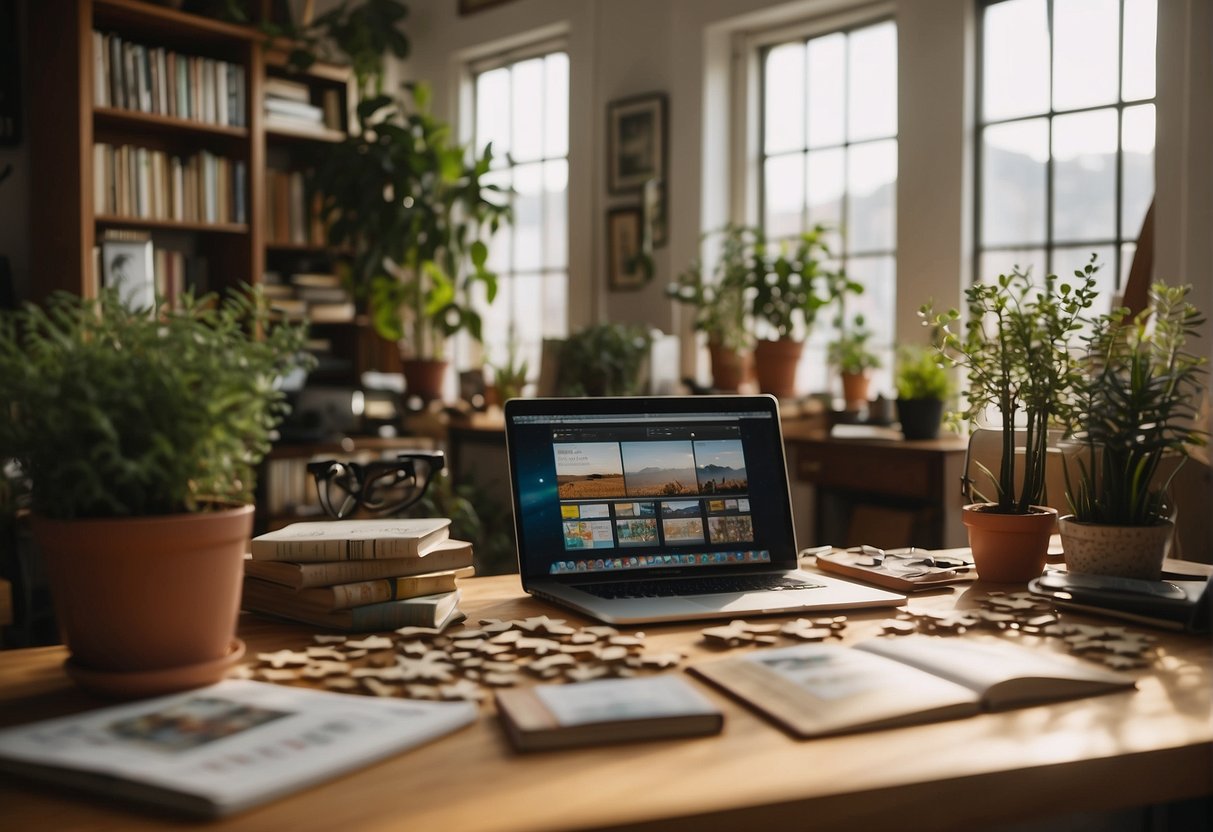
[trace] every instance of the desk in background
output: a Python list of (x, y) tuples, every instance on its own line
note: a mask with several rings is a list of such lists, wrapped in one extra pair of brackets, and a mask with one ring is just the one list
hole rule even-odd
[[(901, 729), (799, 741), (713, 689), (699, 686), (727, 715), (719, 736), (519, 755), (512, 752), (489, 704), (473, 726), (435, 742), (241, 815), (205, 826), (208, 832), (278, 829), (406, 829), (469, 832), (539, 832), (562, 829), (694, 830), (745, 829), (796, 830), (969, 830), (1001, 823), (1159, 803), (1213, 795), (1213, 659), (1207, 638), (1158, 632), (1159, 656), (1149, 670), (1137, 671), (1138, 690)], [(0, 825), (7, 829), (163, 830), (167, 826), (198, 829), (193, 823), (7, 777), (0, 782)], [(0, 651), (0, 725), (23, 723), (102, 705), (74, 687), (62, 671), (63, 647)], [(524, 595), (515, 575), (464, 580), (464, 608), (471, 622), (487, 617), (510, 619), (546, 614), (580, 625), (586, 620)], [(313, 630), (245, 615), (239, 629), (251, 653), (306, 646)], [(684, 650), (692, 663), (721, 655), (701, 644), (702, 623), (645, 627), (652, 650)], [(971, 608), (985, 589), (979, 585), (911, 600), (913, 610)], [(888, 609), (850, 612), (846, 642), (878, 635)], [(1041, 649), (1059, 649), (1055, 641), (1040, 640)]]

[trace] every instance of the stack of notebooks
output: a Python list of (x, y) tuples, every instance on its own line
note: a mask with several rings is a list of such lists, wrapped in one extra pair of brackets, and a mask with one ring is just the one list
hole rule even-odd
[(471, 543), (449, 538), (449, 518), (415, 519), (321, 521), (296, 523), (254, 538), (246, 564), (242, 606), (246, 611), (276, 616), (338, 631), (360, 632), (418, 626), (441, 628), (464, 617), (459, 608), (460, 593), (456, 579), (473, 575)]

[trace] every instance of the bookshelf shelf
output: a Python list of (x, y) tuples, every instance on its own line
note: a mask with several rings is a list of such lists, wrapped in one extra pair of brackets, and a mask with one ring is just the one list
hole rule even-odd
[(91, 3), (93, 16), (99, 25), (118, 27), (154, 38), (188, 39), (212, 43), (246, 42), (251, 43), (263, 41), (266, 36), (256, 29), (209, 18), (141, 0), (95, 0)]
[(96, 215), (95, 221), (99, 227), (175, 230), (179, 231), (247, 235), (250, 231), (249, 224), (231, 223), (200, 223), (111, 215)]
[(302, 126), (298, 127), (290, 126), (278, 123), (271, 124), (267, 123), (265, 129), (267, 139), (273, 139), (294, 141), (301, 140), (312, 142), (338, 143), (346, 139), (346, 134), (337, 130)]
[(227, 126), (112, 107), (94, 107), (94, 122), (98, 129), (110, 128), (129, 131), (140, 130), (175, 131), (186, 134), (208, 135), (233, 139), (247, 140), (251, 134), (248, 128)]

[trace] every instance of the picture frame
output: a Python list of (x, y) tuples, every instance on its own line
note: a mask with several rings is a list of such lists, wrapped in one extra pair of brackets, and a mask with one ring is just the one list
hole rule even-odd
[(667, 96), (663, 93), (649, 93), (642, 95), (613, 101), (608, 104), (608, 190), (614, 194), (631, 193), (642, 189), (647, 181), (652, 179), (665, 180), (667, 146)]
[(149, 239), (104, 239), (100, 242), (103, 287), (116, 289), (122, 304), (131, 310), (155, 308), (156, 303), (156, 286), (154, 272), (154, 257), (153, 242)]
[(651, 262), (644, 249), (643, 215), (640, 207), (629, 207), (612, 208), (608, 213), (607, 223), (608, 271), (608, 287), (613, 291), (628, 291), (642, 288), (652, 276)]
[(643, 197), (644, 227), (650, 248), (657, 248), (664, 247), (667, 243), (668, 235), (666, 201), (664, 179), (650, 179), (643, 184)]

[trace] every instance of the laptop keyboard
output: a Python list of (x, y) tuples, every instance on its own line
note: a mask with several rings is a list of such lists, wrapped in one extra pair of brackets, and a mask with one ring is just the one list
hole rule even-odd
[(780, 575), (741, 575), (643, 581), (632, 581), (588, 584), (577, 586), (580, 590), (604, 599), (650, 598), (760, 591), (794, 590), (817, 588), (821, 586), (797, 578)]

